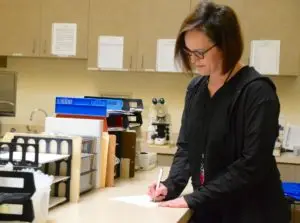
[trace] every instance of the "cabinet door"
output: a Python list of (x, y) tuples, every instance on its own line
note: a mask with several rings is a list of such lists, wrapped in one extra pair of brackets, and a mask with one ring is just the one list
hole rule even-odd
[(0, 0), (0, 25), (1, 29), (0, 36), (0, 55), (32, 56), (37, 56), (39, 51), (39, 44), (40, 22), (40, 0), (29, 0), (25, 1), (15, 0)]
[[(252, 0), (240, 0), (236, 1), (230, 0), (214, 0), (213, 2), (217, 3), (215, 4), (227, 5), (232, 8), (235, 12), (238, 18), (242, 31), (245, 43), (245, 49), (243, 54), (241, 60), (243, 63), (248, 64), (249, 60), (249, 43), (248, 30), (249, 30), (247, 22), (252, 19), (249, 15), (248, 11), (249, 11), (246, 7), (246, 2)], [(191, 0), (191, 11), (193, 10), (200, 1), (201, 0)]]
[(247, 3), (246, 8), (253, 8), (256, 4), (255, 10), (249, 10), (248, 15), (248, 21), (247, 40), (246, 44), (250, 45), (251, 40), (281, 40), (280, 53), (280, 75), (288, 75), (299, 74), (300, 68), (300, 48), (297, 43), (299, 39), (300, 30), (298, 29), (300, 16), (298, 14), (300, 5), (299, 1), (291, 0), (280, 0), (275, 2), (271, 0), (266, 0), (262, 1), (256, 0), (248, 0)]
[[(70, 57), (77, 58), (87, 58), (88, 22), (89, 5), (89, 1), (85, 0), (42, 0), (42, 31), (41, 46), (40, 55), (45, 57), (56, 56), (55, 54), (62, 55), (61, 51), (70, 52), (73, 50), (67, 50), (74, 48), (71, 43), (72, 37), (76, 36), (76, 40), (75, 47), (76, 45), (75, 56), (69, 54)], [(76, 24), (76, 35), (74, 35), (67, 29), (59, 33), (62, 35), (60, 36), (64, 41), (52, 41), (53, 33), (52, 27), (54, 23), (59, 24)], [(55, 47), (58, 48), (61, 50), (58, 54), (58, 50), (52, 51), (52, 45), (56, 42), (56, 43), (60, 42), (60, 47)], [(64, 48), (70, 44), (71, 48)], [(70, 34), (68, 37), (68, 33)]]
[(197, 4), (200, 3), (200, 0), (190, 0), (190, 10), (193, 11)]
[(116, 0), (112, 1), (102, 0), (91, 0), (90, 11), (89, 43), (88, 50), (88, 69), (98, 69), (98, 42), (99, 36), (110, 36), (115, 37), (115, 36), (124, 38), (123, 59), (123, 69), (133, 70), (135, 69), (137, 48), (137, 33), (136, 29), (137, 19), (137, 4), (138, 0)]
[(190, 2), (186, 0), (177, 0), (175, 5), (173, 0), (144, 0), (139, 2), (139, 32), (138, 59), (137, 70), (156, 70), (157, 46), (157, 41), (160, 39), (176, 39), (180, 27), (184, 19), (188, 14), (190, 10)]
[(282, 164), (278, 163), (277, 166), (281, 176), (281, 180), (284, 181), (295, 182), (296, 178), (296, 165), (288, 164)]
[[(300, 5), (300, 1), (290, 0), (280, 0), (275, 3), (271, 0), (266, 0), (262, 1), (258, 0), (241, 0), (237, 1), (229, 0), (215, 0), (214, 2), (231, 6), (237, 14), (242, 27), (245, 47), (242, 60), (245, 64), (249, 63), (251, 48), (251, 40), (281, 40), (280, 53), (280, 75), (292, 75), (299, 74), (300, 68), (300, 47), (297, 47), (297, 42), (299, 38), (300, 31), (297, 29), (300, 17), (298, 13)], [(192, 10), (200, 0), (191, 0), (191, 8)]]

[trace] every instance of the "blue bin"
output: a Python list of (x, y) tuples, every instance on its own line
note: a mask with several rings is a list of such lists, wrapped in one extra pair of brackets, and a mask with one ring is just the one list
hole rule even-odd
[(107, 101), (102, 99), (81, 98), (69, 97), (56, 97), (55, 110), (55, 114), (79, 115), (100, 116), (107, 116)]
[(125, 109), (124, 108), (124, 103), (122, 99), (112, 98), (101, 97), (89, 96), (85, 96), (85, 98), (96, 99), (106, 100), (107, 102), (107, 110), (112, 111), (116, 111), (117, 109), (117, 111)]
[(123, 102), (122, 100), (114, 99), (100, 99), (102, 100), (106, 100), (107, 102), (107, 110), (122, 110), (123, 108)]
[(298, 201), (300, 200), (300, 183), (290, 182), (283, 182), (282, 185), (285, 195), (290, 197)]

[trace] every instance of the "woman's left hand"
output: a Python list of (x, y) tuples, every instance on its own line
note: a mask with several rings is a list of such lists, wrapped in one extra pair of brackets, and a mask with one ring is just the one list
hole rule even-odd
[(158, 205), (161, 207), (177, 208), (188, 208), (188, 204), (187, 203), (183, 197), (179, 197), (181, 198), (177, 198), (173, 200), (161, 202)]

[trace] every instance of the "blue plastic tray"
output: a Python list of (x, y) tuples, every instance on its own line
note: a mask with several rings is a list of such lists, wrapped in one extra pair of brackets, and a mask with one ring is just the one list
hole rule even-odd
[(290, 182), (283, 182), (282, 185), (285, 195), (293, 198), (298, 201), (300, 200), (300, 183)]
[(102, 100), (106, 100), (107, 102), (107, 110), (113, 110), (111, 111), (118, 110), (122, 110), (123, 108), (123, 102), (122, 100), (114, 99), (99, 99)]
[(58, 114), (80, 115), (101, 116), (107, 116), (107, 102), (106, 100), (98, 99), (82, 98), (68, 97), (56, 97), (55, 109), (55, 113)]

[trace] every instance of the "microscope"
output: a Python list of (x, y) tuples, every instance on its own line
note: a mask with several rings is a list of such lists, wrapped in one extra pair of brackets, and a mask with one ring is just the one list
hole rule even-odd
[(152, 101), (152, 105), (150, 113), (149, 122), (148, 133), (147, 142), (148, 144), (161, 145), (165, 145), (170, 143), (170, 128), (171, 124), (170, 121), (170, 116), (168, 113), (166, 105), (165, 100), (164, 98), (153, 98)]

